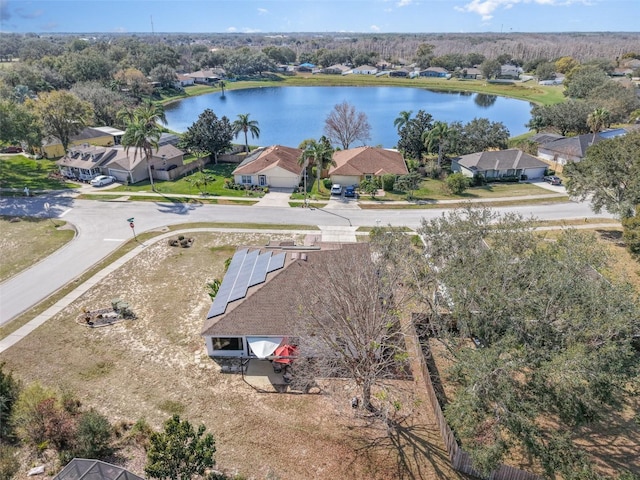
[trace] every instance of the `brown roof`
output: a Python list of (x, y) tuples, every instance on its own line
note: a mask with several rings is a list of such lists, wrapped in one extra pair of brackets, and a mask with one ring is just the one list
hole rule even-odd
[(399, 151), (365, 146), (351, 149), (336, 151), (332, 156), (337, 166), (332, 166), (329, 171), (329, 175), (336, 175), (359, 176), (368, 174), (379, 175), (388, 174), (403, 175), (408, 173), (407, 165)]
[(257, 150), (243, 161), (233, 172), (233, 174), (257, 174), (276, 166), (291, 172), (297, 175), (301, 174), (304, 166), (297, 163), (302, 153), (301, 149), (276, 145), (270, 147)]
[[(246, 296), (238, 300), (228, 303), (224, 313), (206, 319), (201, 334), (205, 336), (270, 335), (292, 336), (296, 334), (295, 323), (296, 315), (306, 278), (315, 276), (314, 267), (323, 263), (341, 247), (337, 244), (324, 244), (320, 250), (296, 251), (286, 251), (286, 258), (283, 268), (268, 273), (264, 282), (248, 288)], [(341, 248), (369, 248), (365, 243), (343, 245)], [(274, 250), (274, 255), (281, 252)]]

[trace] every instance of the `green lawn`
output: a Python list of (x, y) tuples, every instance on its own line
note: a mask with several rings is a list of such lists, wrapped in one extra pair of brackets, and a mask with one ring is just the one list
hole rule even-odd
[(26, 186), (33, 190), (56, 190), (74, 188), (74, 184), (68, 183), (54, 178), (50, 178), (48, 174), (59, 171), (54, 161), (44, 159), (38, 160), (33, 160), (21, 155), (13, 156), (0, 156), (0, 188), (18, 189), (21, 190)]
[[(413, 192), (413, 197), (417, 200), (427, 201), (432, 200), (466, 200), (470, 199), (487, 198), (519, 197), (521, 196), (549, 194), (550, 192), (534, 185), (526, 183), (502, 183), (490, 184), (483, 186), (470, 188), (460, 195), (450, 195), (444, 189), (444, 182), (440, 180), (426, 179), (422, 183), (420, 189)], [(405, 200), (408, 192), (402, 192), (395, 191), (391, 192), (385, 192), (384, 196), (378, 196), (374, 199), (382, 202), (391, 201)], [(361, 195), (360, 200), (371, 200), (371, 197), (367, 195)]]
[[(442, 91), (475, 92), (509, 97), (528, 101), (538, 104), (549, 105), (563, 102), (567, 98), (563, 96), (563, 86), (541, 86), (532, 81), (523, 83), (504, 84), (488, 83), (483, 80), (469, 80), (430, 78), (422, 78), (410, 79), (406, 78), (378, 77), (367, 75), (350, 75), (298, 74), (294, 76), (272, 75), (271, 79), (244, 81), (226, 81), (224, 91), (249, 88), (279, 86), (389, 86), (423, 88)], [(185, 96), (179, 97), (164, 98), (161, 103), (166, 103), (190, 96), (194, 96), (222, 90), (218, 87), (198, 85), (185, 88)]]
[[(203, 168), (203, 172), (213, 176), (214, 180), (205, 187), (199, 188), (192, 185), (188, 180), (199, 172), (196, 172), (179, 179), (172, 181), (155, 181), (156, 191), (160, 193), (171, 194), (192, 195), (203, 194), (217, 196), (246, 197), (248, 196), (261, 197), (263, 193), (240, 190), (236, 190), (224, 188), (225, 180), (233, 180), (232, 172), (238, 166), (235, 164), (222, 163), (217, 165), (211, 164), (207, 165)], [(129, 193), (142, 192), (152, 192), (149, 181), (143, 181), (132, 185), (116, 187), (109, 192), (125, 192)]]

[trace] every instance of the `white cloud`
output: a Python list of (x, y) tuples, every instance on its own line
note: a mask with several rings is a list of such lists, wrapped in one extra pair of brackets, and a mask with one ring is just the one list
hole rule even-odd
[(590, 4), (589, 0), (473, 0), (461, 7), (456, 6), (454, 9), (461, 12), (466, 12), (475, 13), (481, 16), (484, 21), (490, 20), (493, 16), (493, 12), (499, 8), (508, 9), (519, 3), (533, 3), (541, 5), (554, 6), (564, 6), (576, 3), (581, 3), (586, 5)]
[(261, 15), (265, 15), (269, 13), (267, 9), (263, 8), (258, 8), (258, 14)]
[(234, 33), (232, 32), (237, 32), (237, 28), (232, 26), (227, 28), (227, 32)]
[(380, 27), (376, 25), (372, 25), (371, 24), (370, 29), (375, 32), (379, 32), (380, 31)]
[(407, 6), (411, 4), (413, 0), (400, 0), (397, 4), (398, 7), (402, 7)]
[(242, 29), (244, 33), (250, 33), (248, 34), (255, 33), (259, 33), (262, 31), (259, 29), (254, 29), (246, 27)]

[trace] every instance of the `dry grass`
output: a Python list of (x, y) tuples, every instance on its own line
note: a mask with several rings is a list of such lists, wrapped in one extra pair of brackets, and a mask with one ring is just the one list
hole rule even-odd
[(12, 222), (9, 217), (0, 217), (0, 230), (2, 234), (0, 238), (0, 251), (2, 251), (2, 260), (0, 260), (0, 283), (41, 260), (63, 246), (73, 238), (75, 233), (72, 229), (66, 228), (66, 223), (58, 220), (54, 223), (47, 219), (23, 218), (18, 221)]
[[(341, 389), (345, 401), (336, 402), (328, 395), (298, 395), (257, 393), (237, 375), (220, 373), (216, 364), (208, 357), (199, 333), (210, 302), (204, 285), (215, 277), (222, 278), (224, 262), (239, 244), (265, 245), (268, 240), (291, 239), (291, 234), (273, 235), (255, 234), (195, 234), (195, 244), (189, 249), (173, 248), (162, 242), (151, 246), (25, 339), (0, 355), (0, 361), (6, 361), (8, 369), (27, 382), (36, 381), (76, 393), (86, 407), (94, 407), (113, 421), (145, 419), (157, 428), (175, 411), (196, 423), (203, 422), (216, 436), (218, 452), (216, 456), (219, 467), (229, 472), (239, 472), (252, 478), (355, 478), (378, 479), (415, 478), (458, 478), (448, 465), (435, 424), (429, 414), (429, 408), (419, 409), (393, 435), (354, 416), (349, 404), (350, 390)], [(92, 330), (76, 321), (83, 308), (96, 309), (108, 306), (116, 296), (129, 302), (139, 319)], [(140, 453), (123, 455), (127, 466), (140, 475), (144, 463)]]

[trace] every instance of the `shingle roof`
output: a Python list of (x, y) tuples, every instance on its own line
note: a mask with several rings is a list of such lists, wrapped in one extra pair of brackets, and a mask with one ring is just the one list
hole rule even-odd
[[(201, 335), (206, 336), (262, 335), (295, 335), (295, 317), (300, 299), (304, 292), (305, 278), (314, 276), (314, 266), (322, 264), (329, 257), (336, 254), (339, 244), (325, 244), (321, 250), (299, 251), (287, 251), (284, 267), (267, 274), (265, 282), (249, 288), (245, 298), (228, 303), (225, 313), (205, 320)], [(369, 248), (365, 243), (344, 245), (340, 248)]]
[(301, 174), (304, 167), (297, 163), (302, 153), (301, 149), (276, 145), (270, 147), (257, 150), (243, 161), (239, 165), (233, 172), (233, 174), (257, 174), (276, 166), (293, 173), (297, 175)]
[(532, 135), (534, 136), (529, 137), (529, 141), (543, 145), (566, 137), (559, 134), (546, 132), (542, 132)]
[(577, 136), (564, 138), (553, 141), (540, 146), (540, 150), (544, 150), (565, 155), (580, 157), (580, 158), (584, 156), (588, 147), (594, 143), (598, 143), (604, 139), (598, 135), (596, 135), (594, 140), (593, 134), (585, 134)]
[(336, 175), (359, 176), (369, 174), (379, 175), (388, 174), (404, 175), (408, 173), (407, 165), (399, 151), (365, 146), (351, 149), (336, 151), (332, 156), (337, 166), (332, 166), (329, 171), (329, 175)]
[(479, 152), (463, 156), (456, 159), (457, 163), (471, 169), (476, 169), (477, 171), (500, 170), (534, 168), (547, 167), (546, 163), (532, 156), (517, 149), (511, 149), (507, 150)]

